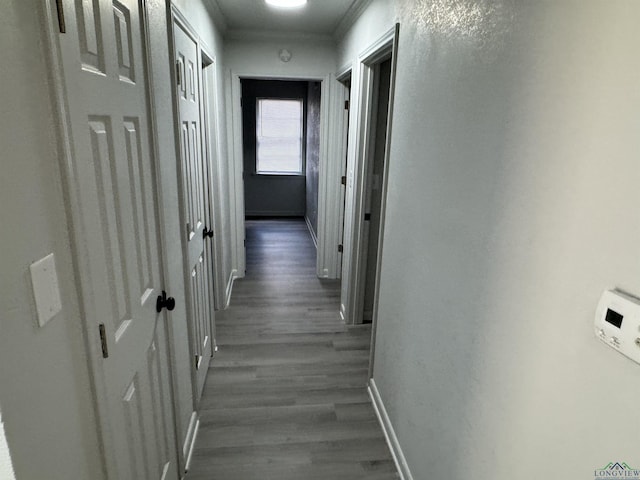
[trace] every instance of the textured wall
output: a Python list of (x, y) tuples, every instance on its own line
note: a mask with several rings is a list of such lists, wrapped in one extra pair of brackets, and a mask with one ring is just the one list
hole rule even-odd
[(308, 82), (307, 106), (306, 127), (306, 216), (309, 221), (316, 236), (318, 232), (318, 196), (319, 172), (320, 126), (320, 114), (321, 86), (320, 82)]
[[(377, 337), (374, 376), (415, 478), (496, 480), (548, 478), (577, 479), (593, 478), (593, 470), (615, 460), (640, 465), (636, 434), (640, 428), (638, 366), (595, 340), (592, 326), (595, 306), (604, 288), (619, 287), (640, 296), (640, 222), (634, 210), (640, 202), (640, 59), (638, 55), (640, 4), (635, 1), (518, 1), (416, 0), (393, 3), (401, 23)], [(367, 44), (368, 26), (359, 22), (339, 50), (349, 58)]]
[[(0, 8), (0, 60), (11, 67), (0, 69), (1, 92), (0, 143), (3, 149), (0, 182), (0, 299), (0, 403), (2, 407), (2, 419), (17, 478), (62, 480), (86, 478), (103, 479), (83, 333), (82, 321), (77, 300), (60, 166), (59, 150), (51, 82), (52, 76), (48, 70), (43, 1), (6, 0)], [(29, 269), (30, 263), (54, 252), (63, 310), (43, 327), (38, 327)]]

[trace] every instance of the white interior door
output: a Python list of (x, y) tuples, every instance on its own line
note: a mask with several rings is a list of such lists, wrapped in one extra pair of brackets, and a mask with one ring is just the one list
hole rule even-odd
[(77, 250), (84, 310), (91, 343), (98, 342), (98, 331), (103, 333), (103, 357), (95, 363), (97, 402), (109, 478), (118, 480), (178, 479), (169, 374), (166, 313), (156, 313), (156, 300), (162, 289), (154, 168), (150, 138), (148, 91), (142, 4), (135, 0), (63, 0), (67, 32), (59, 36), (63, 78), (67, 102), (71, 153), (70, 186), (78, 241)]
[(201, 65), (196, 41), (182, 26), (180, 22), (174, 21), (174, 49), (177, 75), (176, 96), (178, 103), (180, 128), (180, 152), (183, 192), (183, 217), (186, 223), (184, 231), (186, 236), (188, 289), (190, 326), (194, 359), (193, 365), (195, 380), (195, 399), (200, 400), (212, 354), (212, 329), (214, 310), (212, 291), (212, 277), (210, 248), (204, 243), (213, 234), (208, 205), (208, 180), (201, 132), (200, 77)]

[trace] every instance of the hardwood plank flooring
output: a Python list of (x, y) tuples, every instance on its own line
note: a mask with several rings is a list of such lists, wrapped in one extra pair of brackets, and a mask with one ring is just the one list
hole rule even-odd
[(317, 279), (315, 272), (315, 249), (304, 221), (297, 220), (252, 220), (246, 222), (247, 276), (235, 283), (230, 309), (216, 313), (219, 350), (210, 367), (201, 405), (201, 423), (187, 480), (386, 480), (399, 478), (366, 390), (370, 335), (370, 326), (346, 327), (338, 317), (340, 282)]

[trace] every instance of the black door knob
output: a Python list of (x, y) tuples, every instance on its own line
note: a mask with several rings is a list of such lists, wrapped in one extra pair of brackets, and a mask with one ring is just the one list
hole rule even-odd
[(212, 238), (213, 236), (213, 230), (207, 230), (209, 229), (205, 226), (204, 230), (203, 231), (203, 238)]
[(166, 291), (162, 291), (162, 295), (157, 296), (156, 306), (156, 310), (159, 314), (164, 307), (169, 311), (174, 310), (175, 306), (175, 299), (172, 297), (167, 297)]

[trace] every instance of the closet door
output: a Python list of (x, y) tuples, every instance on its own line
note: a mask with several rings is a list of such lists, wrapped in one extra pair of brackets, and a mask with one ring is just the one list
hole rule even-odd
[(214, 313), (210, 250), (204, 241), (212, 234), (208, 206), (208, 183), (206, 157), (203, 153), (203, 140), (201, 134), (200, 62), (196, 40), (176, 21), (174, 22), (174, 43), (177, 78), (177, 93), (180, 128), (180, 156), (183, 190), (183, 217), (186, 222), (184, 230), (187, 245), (188, 287), (188, 296), (190, 303), (188, 311), (193, 355), (193, 373), (195, 378), (196, 400), (201, 397), (212, 352), (212, 334), (211, 329)]
[(155, 180), (149, 120), (149, 98), (145, 54), (145, 34), (141, 3), (134, 0), (63, 0), (67, 31), (59, 36), (70, 137), (71, 157), (70, 197), (74, 208), (73, 224), (79, 239), (76, 252), (80, 275), (83, 306), (90, 342), (100, 342), (102, 354), (94, 369), (99, 420), (109, 479), (178, 479), (169, 374), (166, 314), (156, 312), (156, 300), (162, 293), (161, 263), (157, 221)]

